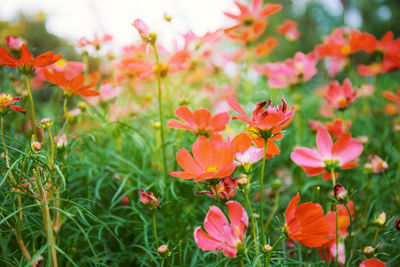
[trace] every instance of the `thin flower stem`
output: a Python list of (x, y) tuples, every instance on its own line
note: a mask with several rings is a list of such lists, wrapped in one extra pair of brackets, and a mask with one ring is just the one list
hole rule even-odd
[(245, 266), (243, 261), (243, 257), (240, 257), (239, 260), (240, 266), (243, 267)]
[(267, 220), (265, 226), (265, 228), (267, 231), (270, 224), (271, 223), (274, 216), (278, 209), (279, 205), (279, 201), (280, 193), (279, 188), (275, 190), (275, 199), (273, 208)]
[[(335, 206), (335, 227), (336, 249), (335, 262), (335, 266), (339, 265), (338, 264), (338, 248), (339, 244), (338, 233), (338, 213), (336, 205), (336, 200), (334, 204)], [(331, 171), (332, 184), (333, 184), (332, 188), (333, 190), (336, 184), (336, 178), (334, 170), (334, 168), (332, 168)]]
[(34, 103), (30, 87), (30, 79), (29, 75), (25, 75), (26, 81), (26, 88), (28, 92), (29, 97), (31, 106), (31, 121), (33, 133), (33, 137), (36, 142), (37, 137), (36, 128), (36, 121), (35, 114)]
[(49, 136), (51, 147), (51, 148), (50, 164), (51, 166), (54, 161), (54, 142), (52, 134), (50, 127), (46, 128), (48, 129)]
[(264, 177), (264, 173), (266, 161), (266, 156), (267, 144), (268, 138), (264, 139), (264, 149), (262, 165), (261, 169), (260, 180), (260, 223), (261, 241), (263, 246), (265, 243), (265, 233), (264, 229), (263, 212), (263, 191)]
[(379, 227), (377, 227), (373, 241), (373, 248), (375, 246), (377, 239), (379, 235), (379, 231), (380, 231)]
[(158, 240), (157, 228), (156, 221), (156, 214), (154, 210), (153, 213), (153, 228), (155, 240), (156, 245), (157, 249), (159, 245)]
[(45, 193), (43, 186), (40, 180), (40, 177), (39, 166), (37, 166), (36, 171), (34, 168), (33, 171), (34, 175), (37, 185), (39, 192), (39, 197), (43, 203), (45, 205), (41, 207), (43, 219), (48, 241), (51, 245), (49, 248), (49, 253), (51, 256), (52, 261), (52, 265), (53, 267), (57, 267), (58, 265), (57, 258), (56, 249), (54, 245), (56, 245), (56, 242), (53, 230), (53, 225), (51, 219), (48, 203), (46, 194)]
[(276, 247), (280, 240), (282, 240), (284, 238), (284, 234), (281, 234), (279, 237), (274, 243), (271, 249), (268, 253), (268, 255), (266, 259), (265, 266), (269, 267), (270, 265), (270, 259), (272, 255), (272, 253), (275, 247)]
[(160, 128), (161, 144), (162, 159), (163, 169), (163, 177), (165, 181), (167, 177), (167, 167), (165, 147), (164, 128), (163, 116), (162, 101), (161, 79), (160, 70), (160, 65), (158, 51), (156, 46), (154, 43), (152, 44), (155, 54), (155, 55), (157, 66), (157, 78), (158, 98), (159, 118), (161, 126)]
[(323, 244), (322, 247), (324, 257), (325, 263), (325, 267), (328, 267), (328, 260), (326, 250), (325, 244)]
[(345, 247), (347, 248), (346, 259), (345, 265), (346, 267), (349, 263), (350, 257), (350, 252), (354, 251), (353, 250), (352, 230), (353, 224), (352, 220), (352, 216), (349, 208), (347, 202), (344, 205), (347, 210), (349, 217), (350, 222), (349, 224), (349, 228), (348, 245)]
[[(4, 136), (4, 117), (5, 116), (1, 115), (1, 141), (5, 151), (6, 163), (7, 168), (10, 168), (10, 164), (9, 159), (8, 149), (5, 143)], [(13, 178), (11, 171), (10, 173), (10, 177), (13, 183), (14, 182), (15, 182)]]
[(67, 115), (67, 106), (68, 98), (66, 97), (65, 96), (64, 101), (63, 109), (65, 121), (65, 137), (67, 141), (68, 139), (68, 135), (69, 129)]

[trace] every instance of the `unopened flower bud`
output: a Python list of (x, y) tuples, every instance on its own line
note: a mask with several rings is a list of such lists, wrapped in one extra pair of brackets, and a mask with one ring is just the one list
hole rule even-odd
[(279, 179), (276, 179), (272, 185), (272, 189), (277, 190), (281, 187), (282, 183), (283, 182)]
[(263, 245), (265, 246), (263, 247), (265, 251), (269, 252), (270, 250), (271, 252), (272, 248), (269, 244), (265, 244), (267, 245)]
[(374, 223), (380, 226), (383, 226), (386, 222), (386, 213), (383, 211), (382, 211), (375, 220)]
[(164, 244), (160, 246), (159, 246), (157, 250), (158, 253), (163, 254), (167, 252), (168, 250), (168, 246)]
[(86, 110), (87, 108), (87, 104), (85, 102), (81, 101), (78, 103), (78, 107), (82, 112)]
[(241, 178), (237, 180), (237, 184), (240, 186), (244, 186), (248, 184), (248, 179), (246, 177), (242, 177), (244, 178)]
[(129, 204), (129, 200), (128, 196), (125, 195), (122, 199), (122, 204), (123, 206), (127, 206)]
[(348, 194), (346, 189), (339, 183), (334, 186), (334, 196), (337, 201), (342, 201), (346, 199)]
[(148, 37), (149, 37), (149, 41), (152, 45), (153, 44), (155, 43), (157, 38), (157, 34), (154, 32), (149, 32)]
[(395, 227), (399, 232), (400, 230), (400, 218), (396, 220), (395, 223)]
[(152, 192), (148, 191), (143, 191), (145, 190), (140, 189), (139, 194), (140, 192), (140, 200), (143, 204), (147, 206), (151, 209), (160, 208), (159, 201)]
[(41, 120), (40, 123), (40, 127), (42, 128), (46, 128), (50, 127), (53, 123), (51, 119), (49, 118), (45, 118)]
[(42, 150), (42, 146), (40, 142), (34, 141), (36, 142), (32, 142), (31, 147), (34, 152), (40, 152)]
[(160, 129), (161, 127), (161, 123), (159, 121), (155, 121), (153, 124), (153, 127), (156, 129)]
[(371, 246), (366, 246), (363, 250), (363, 254), (367, 256), (371, 256), (375, 253), (375, 249)]
[(169, 14), (165, 13), (164, 12), (163, 16), (165, 20), (165, 21), (170, 22), (172, 18)]
[(373, 170), (373, 165), (369, 162), (368, 162), (364, 164), (364, 171), (367, 173), (371, 173)]

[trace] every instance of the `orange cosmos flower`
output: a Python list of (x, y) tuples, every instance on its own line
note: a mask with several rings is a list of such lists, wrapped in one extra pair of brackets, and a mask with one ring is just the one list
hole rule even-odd
[(9, 109), (10, 108), (15, 111), (18, 111), (25, 114), (25, 110), (22, 108), (18, 106), (14, 106), (13, 104), (17, 102), (22, 100), (22, 98), (20, 97), (12, 97), (12, 95), (4, 93), (1, 93), (0, 96), (0, 114), (2, 115), (6, 113)]
[(224, 130), (230, 119), (229, 114), (226, 112), (219, 113), (213, 116), (211, 116), (210, 110), (204, 109), (198, 109), (193, 112), (186, 106), (180, 106), (175, 110), (175, 115), (187, 123), (185, 123), (175, 120), (170, 120), (167, 124), (168, 127), (179, 129), (184, 129), (192, 131), (197, 135), (203, 135), (208, 137), (213, 133), (219, 132)]
[(50, 65), (58, 61), (62, 56), (61, 54), (54, 55), (54, 52), (47, 52), (38, 56), (38, 57), (34, 58), (25, 44), (22, 44), (22, 48), (20, 54), (20, 59), (17, 59), (8, 52), (4, 47), (0, 47), (0, 64), (6, 66), (14, 68), (19, 68), (22, 73), (27, 74), (32, 74), (36, 67), (45, 67)]
[(184, 148), (178, 151), (176, 156), (178, 164), (184, 171), (171, 172), (171, 176), (179, 177), (183, 179), (195, 179), (195, 182), (199, 182), (207, 179), (222, 178), (230, 176), (233, 172), (235, 170), (234, 157), (235, 152), (231, 145), (224, 142), (217, 136), (212, 136), (209, 141), (203, 136), (199, 136), (197, 140), (192, 147), (193, 158), (189, 152)]
[(290, 41), (294, 41), (300, 38), (300, 34), (297, 28), (298, 28), (298, 26), (296, 22), (292, 20), (287, 20), (277, 27), (277, 32), (282, 35)]
[(93, 81), (84, 86), (83, 85), (85, 79), (83, 75), (78, 75), (73, 78), (69, 80), (65, 77), (65, 73), (54, 69), (52, 73), (46, 69), (44, 72), (45, 76), (48, 81), (61, 87), (64, 92), (64, 96), (69, 97), (74, 94), (87, 97), (90, 96), (98, 96), (99, 92), (89, 88), (92, 88), (97, 84)]
[(396, 90), (398, 91), (395, 93), (388, 91), (383, 91), (382, 93), (383, 97), (393, 102), (395, 103), (391, 103), (387, 104), (386, 109), (385, 107), (386, 112), (388, 115), (392, 115), (400, 112), (400, 90)]
[(285, 216), (286, 223), (284, 227), (290, 239), (297, 241), (308, 247), (318, 247), (328, 242), (330, 234), (330, 226), (328, 220), (324, 217), (324, 213), (322, 208), (319, 204), (310, 202), (304, 203), (298, 206), (300, 197), (298, 192), (297, 194), (291, 201), (286, 209)]

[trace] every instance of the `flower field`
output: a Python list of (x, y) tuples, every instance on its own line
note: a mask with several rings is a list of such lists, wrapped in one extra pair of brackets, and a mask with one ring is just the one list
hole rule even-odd
[[(358, 266), (363, 267), (400, 266), (400, 38), (398, 32), (387, 29), (379, 35), (341, 24), (332, 26), (327, 34), (309, 40), (306, 27), (287, 16), (285, 4), (260, 0), (238, 1), (233, 2), (236, 8), (221, 14), (229, 19), (231, 24), (202, 35), (189, 31), (180, 33), (180, 37), (167, 47), (160, 40), (160, 33), (140, 18), (132, 18), (131, 32), (137, 33), (137, 38), (117, 51), (106, 50), (114, 36), (99, 33), (84, 37), (67, 46), (60, 45), (55, 36), (49, 36), (47, 47), (33, 40), (26, 26), (0, 26), (0, 116), (1, 120), (0, 175), (0, 266)], [(164, 14), (164, 24), (170, 24), (174, 17)]]

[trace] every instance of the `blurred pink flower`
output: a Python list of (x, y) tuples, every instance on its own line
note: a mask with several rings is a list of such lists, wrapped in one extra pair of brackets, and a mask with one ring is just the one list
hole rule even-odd
[(291, 159), (305, 171), (308, 176), (315, 176), (323, 173), (323, 180), (332, 179), (330, 172), (332, 168), (335, 172), (338, 168), (343, 169), (349, 169), (359, 165), (354, 161), (361, 153), (364, 147), (357, 140), (352, 138), (350, 133), (346, 133), (340, 136), (337, 141), (333, 144), (331, 137), (326, 129), (320, 128), (317, 133), (316, 143), (319, 151), (310, 148), (302, 147), (296, 148), (290, 155)]
[(357, 94), (353, 89), (350, 81), (347, 77), (343, 82), (343, 86), (340, 86), (339, 82), (335, 81), (331, 82), (327, 93), (326, 97), (325, 97), (329, 104), (330, 105), (338, 109), (344, 109), (348, 107), (356, 98)]
[(102, 47), (101, 46), (103, 43), (111, 41), (113, 39), (112, 35), (108, 34), (104, 34), (103, 36), (98, 36), (97, 32), (96, 34), (95, 32), (93, 40), (89, 40), (85, 37), (80, 38), (78, 43), (78, 47), (85, 47), (91, 45), (97, 50), (98, 50)]
[(91, 105), (96, 105), (99, 103), (104, 102), (111, 99), (116, 97), (118, 95), (123, 91), (123, 87), (119, 86), (117, 87), (113, 87), (113, 84), (110, 82), (104, 82), (100, 87), (99, 91), (100, 95), (99, 96), (91, 97), (85, 97), (85, 100)]
[(298, 26), (296, 22), (292, 20), (285, 20), (284, 22), (277, 27), (277, 32), (282, 35), (287, 39), (290, 41), (294, 41), (300, 38), (300, 33), (297, 28)]
[(246, 230), (248, 225), (248, 216), (244, 208), (237, 201), (229, 201), (225, 204), (227, 205), (230, 223), (226, 218), (223, 212), (217, 206), (211, 206), (206, 216), (204, 223), (204, 227), (207, 233), (202, 230), (200, 226), (195, 229), (194, 234), (194, 239), (199, 248), (208, 251), (214, 251), (221, 250), (226, 257), (236, 258), (238, 248), (244, 243)]
[(22, 44), (26, 44), (26, 41), (23, 39), (22, 38), (9, 35), (10, 36), (6, 36), (6, 44), (10, 50), (17, 51), (21, 50), (22, 48)]

